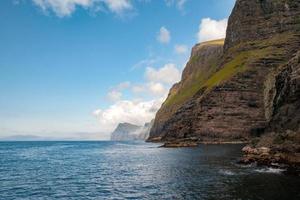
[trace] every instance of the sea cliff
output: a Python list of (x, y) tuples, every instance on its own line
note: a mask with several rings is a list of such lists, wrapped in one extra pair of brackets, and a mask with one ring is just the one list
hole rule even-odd
[(119, 123), (115, 130), (111, 133), (111, 140), (114, 141), (124, 141), (139, 140), (144, 141), (149, 137), (149, 133), (151, 128), (153, 124), (153, 121), (144, 124), (144, 126), (140, 126), (128, 123)]
[[(299, 105), (300, 99), (299, 90), (300, 86), (299, 65), (300, 31), (300, 0), (237, 0), (229, 20), (225, 41), (219, 40), (198, 44), (193, 48), (191, 56), (183, 73), (181, 81), (172, 87), (166, 100), (158, 112), (149, 136), (148, 141), (155, 141), (171, 143), (181, 141), (186, 144), (187, 141), (202, 143), (243, 142), (257, 141), (252, 143), (254, 148), (262, 138), (272, 133), (273, 137), (284, 133), (289, 130), (293, 132), (296, 139), (299, 135), (300, 119)], [(272, 148), (273, 141), (268, 145)], [(291, 143), (297, 143), (295, 138)], [(293, 153), (300, 150), (296, 148)]]

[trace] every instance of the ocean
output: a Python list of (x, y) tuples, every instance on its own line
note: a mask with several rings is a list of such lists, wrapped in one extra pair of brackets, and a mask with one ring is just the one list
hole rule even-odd
[(236, 164), (236, 160), (241, 154), (242, 145), (201, 145), (197, 148), (182, 148), (176, 149), (158, 148), (159, 144), (155, 144), (140, 142), (63, 142), (44, 142), (0, 142), (0, 200), (25, 199), (35, 200), (44, 199), (135, 199), (202, 199), (219, 200), (226, 199), (230, 200), (239, 199), (294, 200), (300, 200), (300, 177), (289, 175), (285, 175), (281, 170), (251, 166), (243, 166)]

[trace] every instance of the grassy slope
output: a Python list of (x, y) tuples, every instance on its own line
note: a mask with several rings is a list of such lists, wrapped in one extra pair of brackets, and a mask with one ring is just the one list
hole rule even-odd
[[(193, 96), (201, 89), (201, 85), (208, 79), (211, 74), (215, 72), (218, 66), (218, 61), (215, 57), (209, 60), (209, 62), (208, 71), (206, 71), (200, 70), (193, 74), (187, 82), (183, 84), (179, 91), (169, 96), (164, 104), (165, 106), (180, 105)], [(224, 41), (222, 38), (221, 40), (217, 40), (206, 42), (200, 44), (201, 47), (208, 45), (209, 46), (222, 46), (224, 45)], [(198, 58), (200, 57), (196, 55), (192, 57), (191, 58), (188, 64), (190, 65), (194, 65), (198, 63), (200, 58)]]
[[(280, 54), (282, 50), (280, 47), (276, 47), (277, 44), (281, 44), (287, 41), (292, 39), (293, 35), (288, 34), (280, 35), (280, 34), (267, 40), (259, 41), (253, 41), (238, 45), (230, 50), (227, 54), (231, 54), (234, 55), (232, 60), (228, 62), (223, 65), (220, 70), (208, 77), (205, 74), (209, 74), (218, 68), (218, 60), (211, 59), (210, 63), (209, 71), (201, 72), (201, 71), (196, 74), (189, 83), (183, 87), (177, 92), (175, 94), (171, 94), (167, 99), (164, 104), (165, 107), (175, 106), (174, 105), (178, 106), (182, 104), (192, 97), (201, 89), (206, 89), (206, 92), (210, 91), (211, 89), (229, 79), (236, 74), (244, 71), (248, 68), (250, 64), (260, 59), (269, 57), (268, 55)], [(244, 46), (250, 46), (258, 46), (255, 50), (242, 51), (238, 50)], [(202, 44), (206, 45), (210, 45), (213, 44), (220, 45), (224, 44), (220, 41), (213, 41), (204, 43)], [(201, 58), (193, 56), (190, 60), (191, 63), (196, 62)], [(236, 52), (242, 52), (237, 54)]]

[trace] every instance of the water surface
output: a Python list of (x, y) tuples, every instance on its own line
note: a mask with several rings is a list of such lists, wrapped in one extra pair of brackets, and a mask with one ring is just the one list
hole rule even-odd
[(151, 144), (135, 142), (0, 142), (0, 200), (16, 199), (127, 199), (246, 199), (253, 200), (257, 199), (284, 200), (300, 199), (300, 178), (295, 176), (288, 176), (281, 173), (277, 170), (262, 168), (240, 166), (235, 163), (240, 154), (241, 145), (202, 145), (198, 148), (167, 149), (163, 148), (157, 148), (158, 144)]

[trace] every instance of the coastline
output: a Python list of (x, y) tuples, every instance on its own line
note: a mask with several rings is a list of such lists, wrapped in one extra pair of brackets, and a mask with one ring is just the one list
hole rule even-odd
[(300, 161), (298, 153), (294, 153), (282, 152), (278, 151), (278, 149), (265, 147), (260, 147), (256, 148), (251, 146), (251, 141), (207, 141), (185, 140), (163, 141), (154, 140), (156, 141), (145, 141), (147, 142), (161, 144), (158, 148), (196, 148), (200, 145), (222, 145), (226, 144), (230, 145), (230, 144), (234, 145), (238, 144), (245, 145), (241, 150), (243, 155), (240, 157), (236, 157), (236, 163), (242, 165), (252, 165), (264, 167), (269, 167), (273, 169), (277, 169), (281, 170), (287, 174), (292, 175), (300, 176)]

